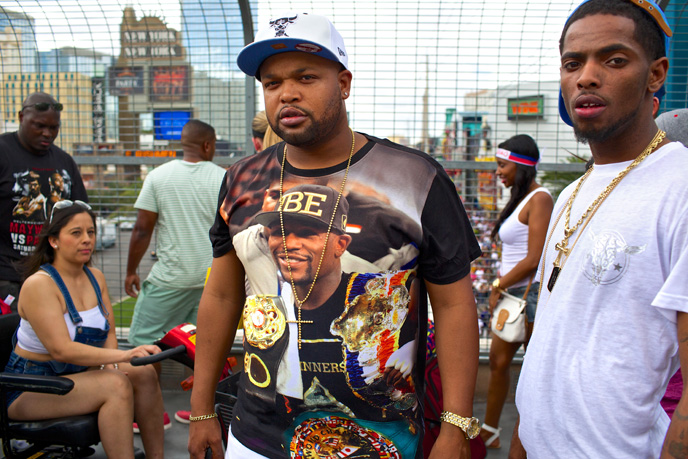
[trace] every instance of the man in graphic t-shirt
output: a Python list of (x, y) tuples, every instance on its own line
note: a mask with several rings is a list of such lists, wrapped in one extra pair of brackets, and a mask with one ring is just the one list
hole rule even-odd
[[(29, 95), (22, 105), (19, 115), (20, 124), (18, 131), (0, 135), (0, 301), (10, 295), (17, 298), (22, 279), (15, 267), (15, 263), (32, 252), (43, 224), (55, 202), (64, 199), (88, 201), (87, 195), (77, 166), (71, 156), (54, 144), (60, 125), (60, 113), (63, 106), (50, 95), (38, 92)], [(59, 195), (55, 193), (58, 182), (62, 184), (62, 191)], [(10, 305), (16, 310), (16, 300)]]
[[(231, 166), (219, 196), (217, 217), (210, 232), (214, 257), (212, 269), (199, 309), (189, 449), (192, 457), (202, 458), (209, 447), (216, 459), (222, 456), (221, 431), (213, 416), (214, 391), (227, 348), (231, 345), (240, 316), (244, 321), (244, 370), (228, 436), (227, 457), (258, 458), (308, 457), (314, 452), (333, 457), (383, 457), (413, 459), (422, 457), (423, 418), (422, 398), (428, 295), (436, 318), (439, 363), (443, 378), (444, 421), (431, 458), (469, 457), (468, 437), (478, 435), (479, 423), (472, 415), (472, 401), (477, 369), (478, 334), (476, 309), (470, 282), (470, 262), (481, 254), (455, 187), (440, 165), (426, 154), (349, 129), (345, 103), (350, 96), (352, 76), (342, 38), (327, 18), (310, 14), (294, 14), (272, 20), (238, 56), (238, 66), (263, 84), (267, 121), (284, 141)], [(265, 213), (263, 192), (276, 186), (282, 198), (275, 211)], [(363, 260), (355, 270), (342, 269), (345, 250)], [(265, 273), (279, 273), (275, 283), (263, 282)], [(264, 255), (266, 242), (271, 256), (267, 264)], [(268, 240), (255, 236), (268, 230)], [(332, 202), (342, 207), (333, 212)], [(347, 224), (356, 215), (355, 225)]]

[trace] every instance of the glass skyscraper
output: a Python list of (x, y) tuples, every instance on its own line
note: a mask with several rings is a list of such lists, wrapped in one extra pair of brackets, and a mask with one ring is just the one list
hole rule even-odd
[[(239, 6), (237, 0), (181, 0), (183, 44), (186, 48), (189, 62), (193, 65), (195, 70), (205, 72), (212, 77), (227, 78), (231, 72), (240, 72), (236, 64), (236, 57), (244, 45), (243, 25)], [(254, 25), (257, 17), (257, 1), (251, 3), (251, 13)]]

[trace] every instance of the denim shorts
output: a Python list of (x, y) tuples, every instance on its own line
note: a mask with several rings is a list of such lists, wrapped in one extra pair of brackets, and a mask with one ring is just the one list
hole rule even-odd
[[(55, 376), (56, 374), (50, 365), (50, 362), (33, 361), (20, 356), (13, 352), (12, 352), (4, 371), (8, 373), (34, 375), (38, 375)], [(7, 396), (7, 408), (21, 395), (22, 391), (8, 391)]]
[[(526, 313), (527, 319), (529, 323), (533, 323), (535, 319), (536, 306), (537, 306), (538, 293), (540, 284), (539, 282), (533, 282), (526, 298)], [(519, 298), (523, 298), (523, 294), (524, 295), (527, 288), (527, 284), (525, 286), (513, 288), (508, 288), (508, 293)]]

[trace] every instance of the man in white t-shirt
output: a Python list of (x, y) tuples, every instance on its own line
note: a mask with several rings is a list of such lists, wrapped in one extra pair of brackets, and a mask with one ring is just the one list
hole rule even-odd
[(590, 171), (563, 191), (554, 208), (539, 272), (542, 286), (533, 334), (518, 383), (516, 400), (520, 419), (512, 441), (510, 457), (548, 458), (565, 457), (688, 457), (688, 400), (683, 397), (671, 422), (659, 404), (670, 377), (688, 357), (688, 183), (684, 178), (688, 162), (688, 148), (665, 139), (652, 118), (653, 95), (664, 85), (669, 65), (666, 52), (671, 31), (660, 8), (650, 0), (589, 0), (579, 6), (566, 23), (560, 41), (561, 63), (560, 115), (573, 128), (579, 141), (589, 144), (595, 164)]

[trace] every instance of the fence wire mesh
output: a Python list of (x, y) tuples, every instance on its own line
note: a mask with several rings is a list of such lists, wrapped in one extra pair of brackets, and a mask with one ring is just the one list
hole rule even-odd
[[(218, 136), (217, 162), (225, 166), (252, 152), (250, 120), (262, 106), (261, 88), (237, 69), (235, 56), (269, 18), (281, 17), (287, 12), (312, 12), (329, 16), (344, 37), (354, 75), (352, 97), (346, 102), (351, 125), (357, 130), (424, 150), (440, 160), (453, 178), (471, 217), (485, 255), (473, 264), (474, 288), (483, 320), (488, 287), (499, 267), (499, 247), (488, 238), (495, 216), (508, 194), (495, 180), (493, 156), (496, 144), (520, 132), (534, 136), (543, 154), (539, 178), (556, 192), (579, 175), (589, 150), (575, 141), (572, 130), (558, 118), (559, 38), (563, 24), (579, 0), (364, 1), (208, 0), (0, 0), (0, 132), (16, 131), (22, 101), (33, 91), (49, 92), (65, 105), (58, 145), (75, 156), (84, 177), (90, 197), (102, 220), (97, 263), (105, 272), (121, 326), (127, 327), (134, 303), (123, 291), (129, 236), (136, 215), (133, 204), (149, 169), (181, 154), (180, 129), (188, 119), (196, 118), (214, 125)], [(660, 111), (688, 106), (688, 8), (683, 1), (660, 1), (675, 32), (670, 51), (671, 69)], [(143, 278), (155, 259), (148, 254), (139, 267)]]

